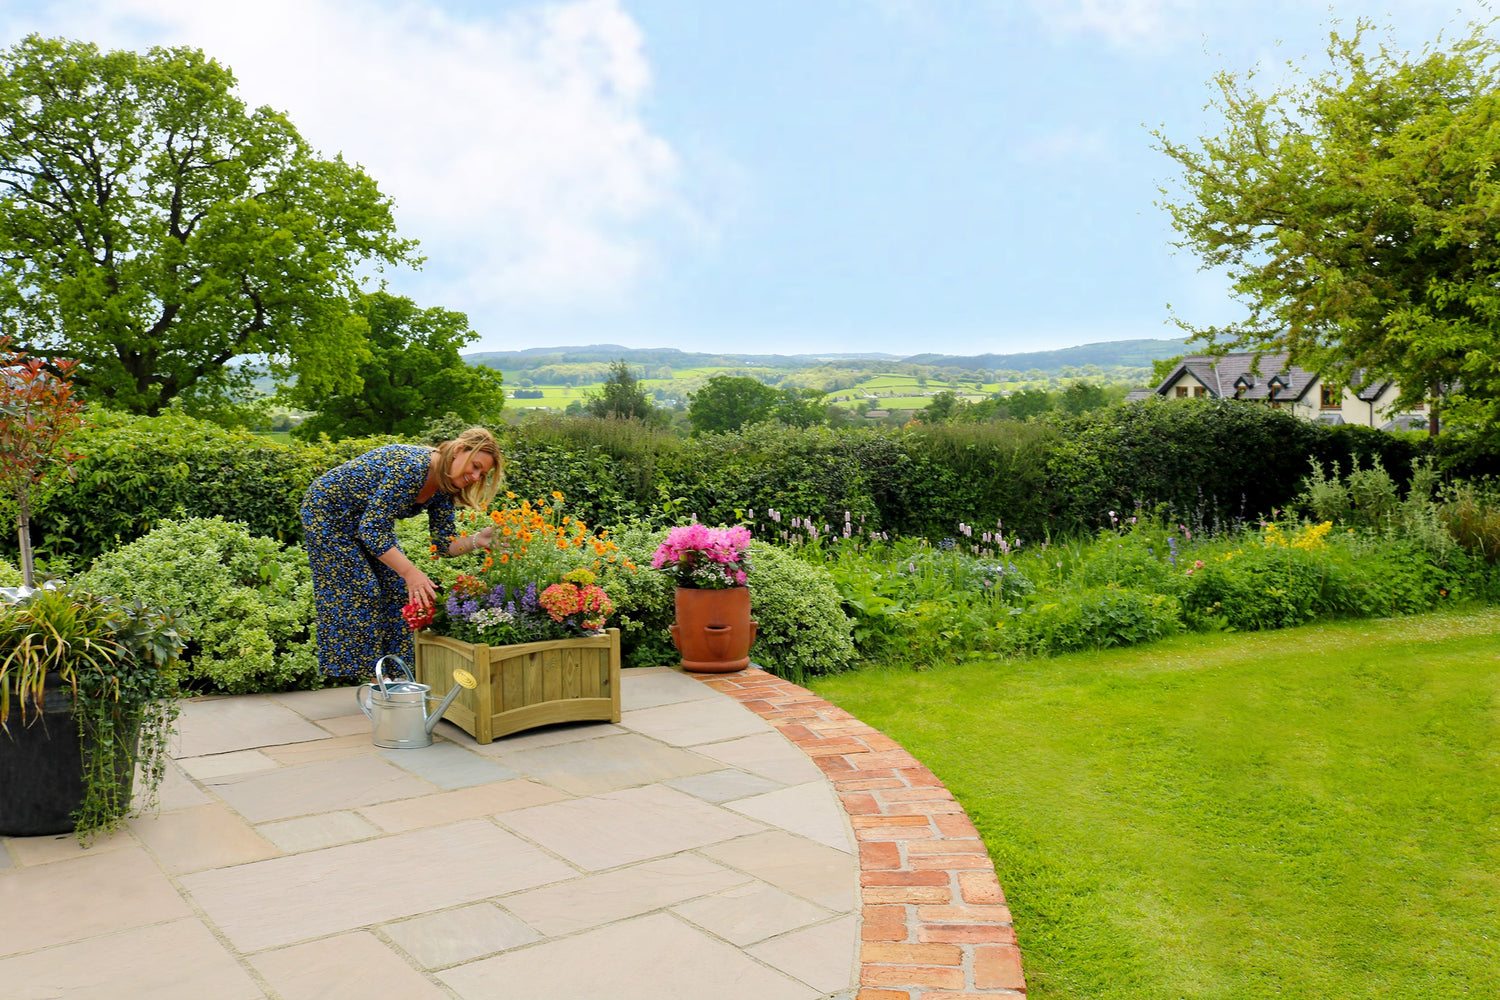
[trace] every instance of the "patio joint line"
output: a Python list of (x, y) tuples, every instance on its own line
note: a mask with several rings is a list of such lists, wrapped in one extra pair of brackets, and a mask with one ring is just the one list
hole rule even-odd
[(856, 1000), (962, 1000), (1025, 995), (1026, 985), (1011, 915), (991, 861), (975, 827), (943, 783), (897, 742), (806, 689), (754, 667), (734, 673), (689, 675), (743, 703), (806, 753), (832, 783), (856, 836), (862, 900), (860, 971)]

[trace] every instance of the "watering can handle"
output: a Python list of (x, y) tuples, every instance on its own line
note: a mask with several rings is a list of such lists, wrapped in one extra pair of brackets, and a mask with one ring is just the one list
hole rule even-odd
[(371, 701), (373, 697), (373, 692), (372, 685), (368, 684), (362, 684), (356, 691), (356, 700), (362, 712), (373, 722), (373, 715), (371, 709)]
[(394, 654), (387, 654), (377, 660), (374, 669), (376, 681), (381, 690), (382, 697), (389, 697), (386, 687), (386, 680), (383, 670), (383, 665), (386, 660), (393, 660), (399, 667), (408, 682), (415, 680), (405, 662), (401, 657)]

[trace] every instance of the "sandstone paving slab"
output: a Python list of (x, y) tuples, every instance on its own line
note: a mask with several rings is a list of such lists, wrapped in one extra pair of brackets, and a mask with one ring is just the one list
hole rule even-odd
[(6, 871), (15, 867), (14, 859), (5, 844), (3, 839), (0, 839), (0, 872)]
[(127, 826), (156, 857), (163, 868), (169, 873), (178, 874), (245, 863), (279, 855), (281, 851), (222, 803), (213, 803), (154, 816), (141, 816), (128, 821)]
[(779, 733), (767, 731), (757, 735), (694, 747), (695, 751), (735, 767), (787, 785), (796, 785), (823, 778), (823, 773), (803, 752)]
[(454, 789), (502, 781), (518, 777), (518, 773), (494, 761), (449, 742), (439, 742), (427, 747), (399, 749), (383, 749), (377, 752), (379, 756), (441, 788)]
[(327, 811), (339, 810), (432, 793), (436, 787), (374, 755), (367, 755), (320, 762), (216, 780), (212, 785), (214, 793), (254, 824)]
[(552, 787), (524, 779), (516, 779), (390, 802), (360, 809), (359, 814), (387, 832), (398, 832), (450, 823), (548, 803), (569, 798), (567, 794)]
[[(205, 804), (213, 800), (180, 769), (175, 760), (164, 760), (163, 777), (157, 791), (154, 810), (164, 812)], [(133, 808), (144, 809), (146, 805), (146, 790), (142, 781), (136, 780)]]
[(264, 953), (251, 958), (251, 962), (283, 1000), (448, 1000), (448, 992), (411, 967), (397, 954), (370, 933), (357, 932)]
[(519, 750), (497, 757), (506, 766), (577, 795), (587, 795), (656, 782), (717, 769), (718, 763), (692, 752), (668, 746), (633, 733), (624, 733), (599, 739)]
[(743, 946), (829, 919), (833, 915), (829, 910), (783, 892), (761, 881), (754, 881), (714, 894), (671, 907), (673, 913), (737, 946)]
[(726, 696), (713, 691), (716, 696), (713, 700), (697, 700), (648, 708), (622, 713), (621, 726), (673, 745), (684, 747), (767, 733), (768, 725), (756, 715)]
[(776, 826), (839, 850), (852, 853), (853, 844), (844, 811), (827, 780), (821, 780), (727, 802), (726, 807), (772, 826)]
[(177, 735), (173, 757), (194, 757), (327, 738), (327, 732), (290, 709), (266, 698), (221, 697), (189, 700), (183, 704), (176, 725)]
[(138, 843), (127, 831), (119, 830), (112, 833), (100, 835), (93, 838), (85, 848), (73, 833), (27, 837), (7, 838), (6, 842), (11, 853), (19, 866), (34, 866), (64, 860), (93, 856), (114, 850), (137, 847)]
[(175, 887), (140, 847), (134, 846), (10, 871), (0, 875), (0, 955), (10, 955), (67, 943), (107, 933), (193, 915)]
[(322, 718), (317, 721), (317, 725), (328, 733), (338, 736), (364, 735), (367, 739), (372, 739), (373, 733), (373, 722), (361, 712)]
[(235, 959), (199, 920), (188, 918), (123, 931), (0, 960), (0, 994), (11, 1000), (121, 1000), (125, 998), (149, 998), (156, 1000), (264, 1000), (265, 995)]
[(378, 836), (383, 831), (362, 816), (352, 811), (339, 811), (262, 824), (256, 828), (257, 832), (284, 852), (293, 853), (315, 850)]
[(763, 825), (665, 786), (656, 785), (623, 790), (501, 814), (495, 820), (586, 870), (597, 871), (685, 851), (763, 830)]
[(683, 702), (723, 699), (723, 694), (684, 674), (669, 667), (651, 667), (647, 668), (635, 668), (622, 672), (621, 705), (623, 712)]
[(383, 925), (380, 929), (425, 968), (432, 969), (447, 967), (536, 942), (542, 937), (538, 932), (491, 903), (481, 903)]
[(732, 841), (702, 848), (699, 853), (717, 862), (755, 876), (783, 890), (839, 913), (855, 912), (858, 904), (857, 865), (851, 864), (851, 854), (778, 830), (752, 835)]
[(181, 877), (181, 882), (196, 903), (241, 952), (254, 952), (468, 903), (569, 878), (576, 871), (488, 822), (475, 820)]
[(280, 692), (267, 695), (269, 699), (290, 709), (307, 719), (317, 720), (350, 714), (351, 707), (357, 705), (356, 694), (359, 686), (355, 685), (309, 691)]
[(703, 774), (669, 780), (664, 784), (714, 803), (722, 803), (782, 788), (782, 784), (760, 776), (732, 768), (713, 771)]
[(503, 897), (498, 903), (547, 936), (559, 936), (634, 916), (749, 882), (749, 877), (692, 854), (683, 854)]
[(373, 746), (370, 734), (362, 733), (348, 736), (327, 738), (282, 746), (264, 748), (260, 751), (281, 765), (289, 766), (354, 756), (367, 755), (372, 752)]
[(176, 763), (186, 774), (201, 781), (226, 776), (271, 769), (281, 765), (259, 749), (229, 752), (199, 757), (179, 758)]
[(750, 947), (749, 954), (824, 993), (834, 993), (857, 983), (860, 928), (858, 919), (851, 914), (816, 926), (790, 933)]
[(549, 725), (496, 738), (489, 744), (479, 744), (463, 730), (445, 721), (439, 724), (435, 732), (475, 752), (490, 755), (506, 754), (514, 751), (594, 739), (625, 733), (625, 729), (614, 723), (591, 721)]
[(709, 936), (668, 915), (656, 913), (442, 971), (438, 976), (464, 1000), (514, 1000), (522, 997), (557, 1000), (814, 1000), (823, 994), (747, 957), (743, 952)]

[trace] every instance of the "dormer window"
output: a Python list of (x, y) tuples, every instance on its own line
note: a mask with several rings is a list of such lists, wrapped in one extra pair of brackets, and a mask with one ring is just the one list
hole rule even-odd
[(1268, 382), (1268, 397), (1274, 400), (1278, 392), (1287, 388), (1287, 383), (1279, 373), (1272, 376)]

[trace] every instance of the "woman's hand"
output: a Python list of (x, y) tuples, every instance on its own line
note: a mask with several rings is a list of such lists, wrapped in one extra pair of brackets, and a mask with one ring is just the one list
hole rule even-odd
[(408, 602), (424, 607), (432, 606), (435, 602), (436, 594), (436, 587), (430, 577), (413, 567), (411, 571), (403, 576), (408, 596)]
[(475, 547), (489, 550), (492, 546), (495, 527), (490, 525), (477, 532), (472, 536), (475, 540)]

